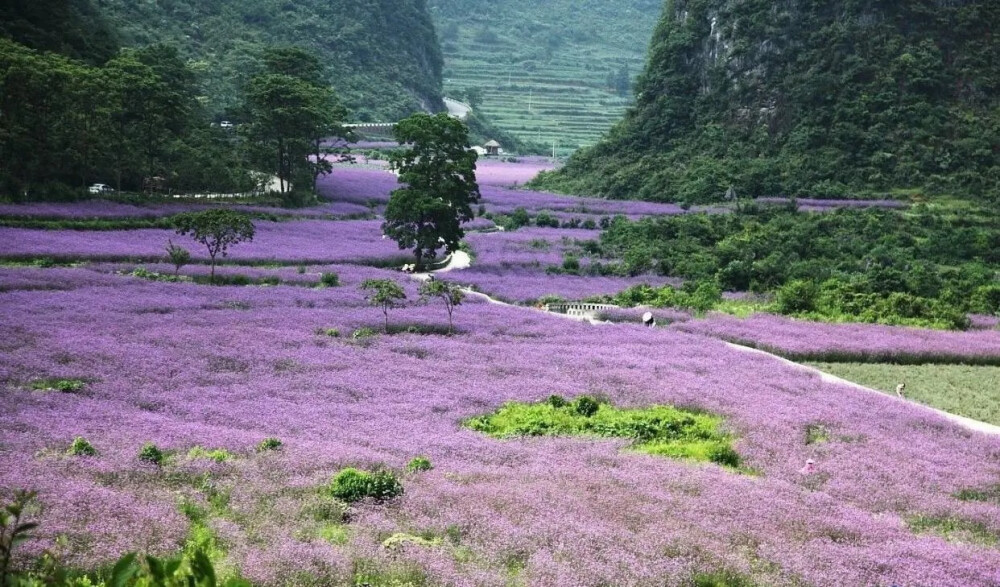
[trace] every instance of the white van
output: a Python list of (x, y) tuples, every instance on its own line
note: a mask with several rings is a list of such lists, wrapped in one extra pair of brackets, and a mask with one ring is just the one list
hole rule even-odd
[(103, 194), (110, 193), (114, 191), (111, 187), (105, 184), (101, 183), (96, 183), (91, 185), (88, 190), (90, 194)]

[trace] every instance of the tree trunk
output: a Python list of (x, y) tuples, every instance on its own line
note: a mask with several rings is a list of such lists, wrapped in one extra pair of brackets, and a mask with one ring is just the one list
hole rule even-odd
[(415, 271), (420, 273), (423, 269), (423, 262), (422, 260), (423, 256), (423, 252), (422, 248), (419, 244), (414, 251), (415, 257)]
[(388, 307), (384, 306), (383, 311), (385, 317), (384, 330), (385, 334), (388, 334), (388, 313), (387, 308)]
[(210, 280), (210, 284), (214, 284), (215, 259), (215, 255), (211, 255), (211, 261)]

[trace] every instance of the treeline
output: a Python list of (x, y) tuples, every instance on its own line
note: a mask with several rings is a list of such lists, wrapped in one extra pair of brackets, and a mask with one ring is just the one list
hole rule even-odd
[(73, 199), (82, 196), (90, 182), (107, 183), (119, 191), (192, 192), (243, 192), (272, 175), (300, 189), (290, 200), (302, 201), (302, 193), (310, 193), (317, 176), (325, 171), (325, 162), (317, 158), (320, 139), (339, 132), (344, 111), (324, 78), (317, 58), (301, 50), (280, 48), (263, 51), (258, 71), (245, 86), (239, 113), (241, 125), (227, 128), (212, 123), (203, 100), (198, 97), (196, 74), (173, 47), (162, 45), (122, 50), (102, 65), (92, 65), (53, 53), (36, 51), (9, 40), (0, 39), (0, 197), (16, 200)]
[(602, 235), (599, 248), (594, 252), (623, 259), (627, 272), (637, 275), (649, 271), (687, 279), (693, 292), (698, 284), (711, 283), (721, 290), (775, 293), (777, 312), (827, 319), (941, 326), (957, 328), (967, 327), (966, 313), (1000, 314), (1000, 227), (988, 217), (946, 218), (919, 208), (907, 212), (875, 210), (806, 214), (783, 209), (753, 210), (745, 214), (691, 215), (631, 221), (617, 217)]

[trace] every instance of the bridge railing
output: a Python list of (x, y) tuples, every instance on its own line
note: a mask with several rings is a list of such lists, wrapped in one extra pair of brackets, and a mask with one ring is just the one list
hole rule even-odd
[(557, 303), (553, 304), (547, 304), (543, 307), (546, 311), (558, 313), (585, 312), (595, 312), (612, 309), (618, 309), (620, 306), (609, 304), (587, 303)]

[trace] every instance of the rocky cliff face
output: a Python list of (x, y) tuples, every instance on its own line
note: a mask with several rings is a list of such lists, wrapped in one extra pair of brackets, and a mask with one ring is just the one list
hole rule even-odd
[(776, 194), (842, 196), (887, 191), (894, 188), (975, 195), (1000, 193), (1000, 112), (1000, 43), (993, 37), (1000, 22), (1000, 3), (992, 0), (669, 0), (650, 47), (649, 63), (637, 86), (637, 105), (600, 146), (579, 153), (562, 172), (539, 182), (546, 187), (585, 191), (615, 197), (700, 201), (720, 198), (730, 185), (746, 196)]

